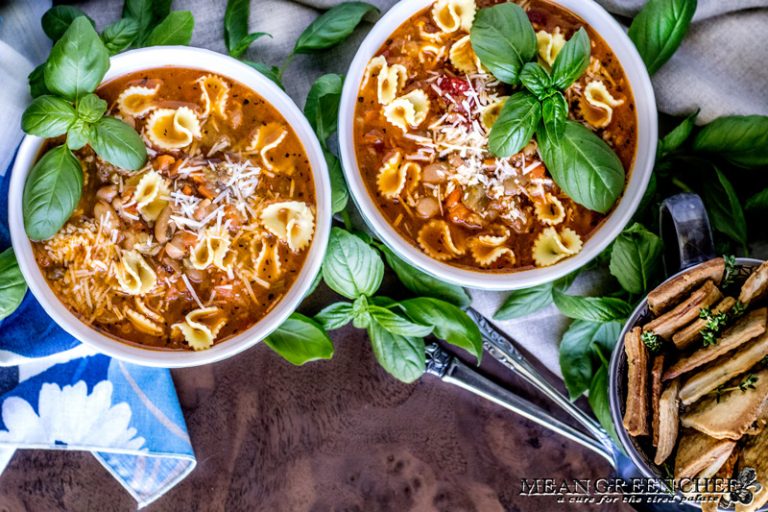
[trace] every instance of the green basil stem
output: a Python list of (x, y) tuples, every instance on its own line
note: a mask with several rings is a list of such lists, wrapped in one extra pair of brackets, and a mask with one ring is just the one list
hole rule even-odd
[(283, 75), (286, 70), (292, 62), (294, 59), (296, 55), (294, 52), (291, 52), (285, 59), (280, 67), (278, 71), (278, 77), (281, 81), (283, 76)]
[(348, 231), (352, 231), (353, 230), (353, 226), (352, 222), (351, 217), (348, 210), (345, 207), (340, 213), (343, 222), (346, 230)]
[(678, 177), (674, 177), (671, 179), (671, 183), (679, 188), (683, 191), (685, 192), (692, 193), (693, 191), (691, 187), (689, 186), (679, 178)]

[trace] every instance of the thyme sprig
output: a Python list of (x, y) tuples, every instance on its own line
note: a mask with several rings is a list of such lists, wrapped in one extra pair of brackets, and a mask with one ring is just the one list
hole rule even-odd
[(728, 322), (729, 318), (728, 314), (724, 312), (720, 313), (713, 313), (709, 307), (700, 308), (699, 318), (706, 320), (706, 324), (701, 333), (704, 347), (717, 344), (717, 337)]
[(659, 335), (652, 331), (644, 331), (641, 335), (641, 339), (651, 353), (656, 353), (660, 350), (662, 345), (662, 341), (659, 336)]
[(716, 400), (719, 404), (722, 394), (727, 392), (739, 390), (742, 392), (745, 392), (751, 389), (756, 389), (755, 385), (759, 380), (757, 376), (751, 373), (750, 372), (738, 385), (727, 387), (724, 385), (719, 386), (715, 391), (716, 395)]

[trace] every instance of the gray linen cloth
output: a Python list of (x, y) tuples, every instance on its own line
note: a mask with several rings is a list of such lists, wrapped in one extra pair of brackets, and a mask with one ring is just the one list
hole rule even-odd
[[(682, 46), (669, 63), (656, 74), (653, 79), (659, 110), (667, 114), (682, 115), (701, 107), (700, 121), (704, 122), (728, 114), (768, 114), (768, 46), (763, 38), (768, 25), (768, 0), (699, 0), (699, 5), (691, 31)], [(280, 65), (301, 31), (323, 10), (338, 4), (341, 0), (251, 0), (250, 30), (270, 32), (274, 38), (264, 38), (254, 43), (246, 55), (249, 59)], [(552, 306), (525, 318), (497, 323), (550, 369), (559, 375), (558, 342), (568, 322)], [(301, 107), (312, 82), (319, 75), (330, 72), (344, 73), (369, 25), (364, 23), (345, 44), (318, 55), (296, 57), (283, 77), (288, 93)], [(224, 53), (223, 17), (226, 1), (174, 0), (174, 8), (192, 10), (196, 23), (192, 44)], [(99, 29), (119, 17), (124, 0), (90, 0), (75, 3), (96, 20)], [(491, 317), (502, 301), (505, 294), (474, 291), (474, 308)], [(608, 10), (621, 16), (632, 16), (646, 0), (598, 0)], [(574, 285), (574, 293), (598, 291), (605, 276), (592, 272), (581, 277)], [(396, 0), (368, 0), (385, 12)]]

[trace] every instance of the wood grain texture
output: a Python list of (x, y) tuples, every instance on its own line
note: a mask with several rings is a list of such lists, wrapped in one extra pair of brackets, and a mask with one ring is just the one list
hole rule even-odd
[[(612, 507), (559, 505), (548, 499), (519, 496), (521, 477), (585, 478), (607, 476), (611, 470), (599, 457), (507, 411), (429, 376), (412, 386), (395, 382), (375, 364), (366, 335), (349, 327), (333, 333), (338, 353), (333, 360), (296, 368), (280, 360), (265, 346), (258, 346), (231, 360), (205, 367), (173, 372), (198, 458), (198, 467), (188, 478), (145, 511), (424, 511), (630, 510)], [(134, 501), (89, 453), (25, 451), (18, 453), (0, 480), (0, 511), (47, 511), (66, 510), (110, 512), (135, 509)], [(488, 357), (482, 371), (504, 378), (505, 385), (531, 398), (531, 394)]]

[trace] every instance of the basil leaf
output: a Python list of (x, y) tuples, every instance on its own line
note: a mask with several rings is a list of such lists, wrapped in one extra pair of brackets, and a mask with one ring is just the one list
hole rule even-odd
[(745, 207), (748, 210), (761, 210), (768, 209), (768, 187), (760, 192), (754, 195), (747, 200)]
[(353, 324), (355, 328), (362, 329), (368, 328), (371, 322), (371, 315), (369, 311), (369, 306), (368, 301), (365, 295), (359, 295), (352, 305)]
[(706, 185), (703, 189), (702, 197), (707, 208), (710, 220), (714, 229), (737, 242), (744, 248), (747, 243), (747, 225), (741, 203), (731, 183), (719, 169), (715, 168), (715, 179), (708, 180)]
[(8, 248), (0, 254), (0, 321), (10, 315), (19, 307), (25, 296), (27, 289), (27, 285), (20, 270), (14, 253), (12, 248)]
[(349, 299), (354, 299), (361, 295), (372, 295), (377, 291), (383, 278), (384, 266), (380, 256), (376, 251), (356, 236), (339, 228), (333, 228), (329, 239), (328, 248), (322, 268), (323, 276), (327, 285), (341, 295)]
[(86, 95), (79, 100), (77, 104), (77, 114), (80, 119), (90, 123), (94, 123), (101, 119), (106, 111), (107, 107), (107, 102), (95, 94), (90, 93)]
[(140, 46), (145, 40), (150, 31), (162, 20), (170, 14), (172, 0), (124, 0), (123, 17), (135, 20), (139, 25), (139, 33), (136, 40), (136, 45)]
[(389, 332), (376, 322), (372, 322), (368, 328), (368, 333), (376, 359), (383, 368), (391, 375), (402, 382), (411, 383), (417, 380), (424, 374), (426, 367), (425, 347), (423, 339), (419, 338), (396, 335)]
[(369, 305), (368, 310), (373, 320), (379, 325), (392, 334), (404, 336), (424, 337), (432, 333), (433, 327), (429, 325), (413, 322), (384, 307), (376, 305)]
[(513, 3), (504, 3), (491, 7), (480, 9), (477, 14), (470, 32), (470, 38), (473, 49), (483, 65), (500, 81), (516, 86), (519, 82), (519, 74), (524, 64), (528, 62), (536, 55), (537, 47), (536, 36), (528, 17), (521, 7)]
[(85, 94), (93, 92), (102, 80), (109, 66), (109, 53), (87, 18), (81, 17), (75, 19), (65, 33), (55, 44), (52, 49), (44, 70), (44, 78), (46, 87), (52, 92), (69, 100), (73, 101)]
[(354, 316), (352, 303), (339, 302), (330, 305), (323, 309), (315, 316), (315, 320), (326, 330), (334, 330), (345, 326), (352, 320)]
[(584, 74), (589, 64), (591, 51), (591, 45), (589, 37), (585, 29), (582, 26), (566, 43), (558, 54), (552, 68), (552, 81), (554, 86), (561, 90), (565, 90)]
[(717, 119), (705, 126), (696, 136), (693, 146), (696, 151), (718, 154), (733, 164), (744, 167), (760, 167), (768, 165), (768, 116), (729, 116)]
[(53, 7), (46, 11), (42, 17), (41, 22), (43, 30), (48, 37), (54, 42), (58, 41), (63, 35), (75, 19), (82, 16), (88, 20), (92, 27), (95, 27), (95, 22), (80, 9), (73, 6), (63, 5), (59, 5)]
[(506, 298), (494, 315), (494, 319), (499, 320), (508, 320), (525, 316), (536, 312), (548, 306), (553, 303), (552, 296), (552, 291), (555, 287), (562, 291), (566, 291), (571, 285), (578, 273), (574, 272), (563, 277), (553, 282), (543, 284), (538, 286), (512, 291)]
[(610, 321), (600, 324), (593, 337), (594, 345), (596, 349), (600, 347), (604, 348), (607, 352), (611, 353), (615, 347), (623, 328), (623, 321)]
[(552, 84), (552, 80), (548, 72), (540, 65), (534, 62), (528, 62), (522, 69), (519, 76), (522, 85), (538, 98), (541, 99), (548, 93)]
[(191, 40), (194, 28), (194, 17), (190, 11), (173, 11), (150, 32), (145, 41), (145, 46), (189, 45)]
[(523, 91), (514, 94), (505, 101), (498, 118), (492, 126), (489, 136), (489, 149), (496, 157), (507, 158), (517, 153), (530, 142), (534, 132), (541, 118), (541, 105), (536, 97), (529, 92)]
[(553, 301), (562, 314), (570, 318), (594, 322), (604, 322), (614, 320), (625, 319), (630, 314), (630, 307), (628, 303), (621, 299), (610, 297), (590, 297), (569, 295), (557, 289), (553, 289)]
[(302, 33), (296, 41), (293, 54), (311, 53), (330, 48), (344, 41), (354, 30), (366, 14), (372, 12), (379, 13), (378, 8), (365, 2), (344, 2), (332, 8), (313, 21)]
[(67, 133), (66, 144), (68, 148), (74, 151), (78, 150), (85, 146), (94, 137), (93, 125), (79, 118), (70, 128)]
[(332, 205), (332, 213), (338, 213), (345, 209), (348, 202), (349, 195), (339, 159), (332, 153), (324, 148), (324, 154), (328, 168), (331, 183)]
[(551, 140), (556, 140), (562, 137), (565, 131), (566, 122), (568, 118), (568, 106), (567, 101), (562, 93), (558, 92), (542, 100), (542, 116), (544, 129), (547, 133), (547, 137)]
[(236, 57), (240, 57), (249, 47), (253, 42), (265, 36), (272, 37), (270, 33), (264, 32), (248, 33), (244, 38), (240, 40), (238, 44), (233, 47), (229, 52), (231, 56)]
[(114, 117), (102, 117), (94, 126), (94, 133), (91, 142), (92, 147), (99, 157), (116, 166), (128, 170), (137, 170), (143, 167), (147, 159), (147, 154), (145, 145), (138, 133), (130, 126), (124, 122)]
[(419, 295), (440, 299), (450, 303), (461, 308), (469, 307), (471, 303), (471, 298), (463, 288), (440, 281), (408, 264), (395, 255), (389, 248), (383, 245), (377, 246), (384, 254), (387, 264), (395, 273), (402, 284), (409, 290)]
[(669, 60), (681, 44), (687, 32), (697, 6), (697, 0), (649, 0), (634, 19), (629, 29), (628, 35), (637, 48), (650, 74), (653, 74)]
[(483, 353), (483, 341), (479, 328), (465, 312), (452, 304), (437, 299), (425, 297), (420, 297), (400, 302), (400, 306), (404, 309), (410, 318), (422, 324), (434, 326), (433, 333), (436, 337), (465, 350), (476, 357), (479, 364)]
[(135, 19), (129, 18), (123, 18), (106, 27), (101, 36), (105, 46), (112, 56), (131, 47), (137, 39), (140, 31), (139, 23)]
[(33, 167), (27, 177), (23, 194), (22, 209), (26, 232), (31, 240), (45, 240), (55, 235), (69, 218), (80, 200), (83, 183), (83, 176), (80, 163), (67, 147), (62, 145), (54, 148), (45, 153)]
[(327, 74), (320, 77), (312, 84), (305, 103), (304, 112), (306, 116), (321, 142), (325, 147), (328, 139), (337, 129), (339, 105), (343, 83), (343, 77), (336, 74)]
[(279, 68), (275, 66), (270, 66), (264, 63), (245, 60), (243, 60), (244, 63), (250, 66), (258, 71), (264, 75), (284, 90), (284, 87), (281, 81)]
[(648, 289), (658, 264), (662, 250), (662, 243), (660, 238), (646, 229), (641, 225), (636, 223), (629, 228), (624, 230), (614, 242), (609, 266), (610, 272), (627, 292), (635, 294), (643, 294)]
[(658, 157), (662, 157), (673, 151), (679, 149), (689, 138), (695, 125), (695, 121), (700, 111), (698, 110), (687, 117), (677, 126), (664, 137), (659, 142), (657, 153)]
[(551, 138), (546, 130), (540, 132), (538, 139), (540, 151), (546, 166), (558, 186), (575, 202), (600, 213), (606, 213), (611, 209), (624, 189), (624, 170), (621, 162), (613, 151), (602, 139), (581, 124), (568, 120), (562, 137), (558, 139)]
[(618, 444), (618, 437), (613, 424), (610, 409), (609, 391), (608, 382), (609, 376), (608, 367), (603, 363), (595, 374), (590, 384), (588, 400), (593, 412), (602, 426), (611, 437)]
[(574, 320), (564, 334), (560, 342), (559, 355), (559, 361), (565, 385), (572, 400), (576, 399), (588, 390), (593, 377), (594, 370), (592, 356), (592, 348), (593, 340), (601, 324), (582, 320)]
[(46, 62), (39, 65), (28, 75), (28, 79), (30, 90), (30, 95), (34, 98), (44, 95), (51, 94), (45, 84), (44, 72), (46, 64)]
[(46, 95), (34, 99), (24, 112), (21, 121), (22, 128), (26, 133), (45, 138), (50, 138), (59, 136), (65, 133), (75, 121), (77, 115), (75, 110), (69, 102), (54, 96)]
[(239, 57), (231, 52), (248, 34), (248, 25), (250, 13), (250, 0), (228, 0), (227, 3), (224, 18), (224, 22), (225, 44), (230, 55), (234, 57)]
[(512, 291), (506, 298), (499, 309), (495, 313), (493, 318), (497, 320), (507, 320), (517, 318), (531, 314), (544, 308), (552, 304), (552, 283), (548, 283), (529, 288)]
[(334, 349), (332, 341), (319, 325), (311, 319), (298, 313), (293, 313), (282, 325), (264, 340), (265, 344), (289, 363), (299, 366), (311, 361), (331, 359), (334, 353)]

